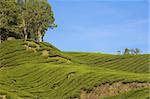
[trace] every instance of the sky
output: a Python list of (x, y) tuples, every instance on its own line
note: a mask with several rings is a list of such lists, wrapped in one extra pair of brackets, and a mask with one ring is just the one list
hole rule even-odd
[(122, 51), (126, 48), (132, 49), (133, 48), (137, 48), (141, 49), (142, 53), (148, 53), (150, 52), (148, 46), (148, 35), (150, 36), (148, 32), (148, 24), (149, 20), (148, 7), (149, 5), (148, 0), (48, 0), (52, 7), (53, 13), (54, 11), (55, 22), (58, 26), (57, 28), (48, 30), (44, 38), (44, 41), (49, 42), (58, 48), (63, 51), (90, 52), (114, 53), (119, 50)]

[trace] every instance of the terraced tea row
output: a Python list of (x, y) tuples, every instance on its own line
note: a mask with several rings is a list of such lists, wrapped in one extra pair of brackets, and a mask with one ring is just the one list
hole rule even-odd
[(49, 45), (45, 43), (37, 43), (33, 41), (25, 41), (25, 42), (22, 40), (14, 40), (13, 42), (11, 41), (7, 41), (1, 44), (0, 52), (0, 60), (1, 62), (0, 67), (7, 67), (21, 65), (27, 63), (54, 63), (56, 64), (71, 63), (70, 59), (62, 53), (57, 49), (51, 45), (49, 43)]
[(59, 66), (61, 65), (41, 64), (27, 64), (25, 65), (17, 66), (17, 67), (5, 70), (0, 70), (0, 84), (1, 88), (0, 93), (6, 94), (7, 96), (14, 97), (10, 95), (13, 95), (24, 99), (25, 97), (32, 98), (51, 99), (68, 99), (71, 97), (79, 97), (81, 89), (91, 90), (94, 86), (98, 86), (102, 84), (108, 83), (112, 83), (120, 81), (123, 82), (147, 82), (150, 80), (148, 79), (149, 75), (147, 74), (128, 73), (124, 72), (118, 72), (111, 70), (107, 69), (93, 68), (83, 65), (79, 66), (71, 65), (67, 65)]
[(149, 62), (150, 56), (149, 54), (141, 55), (115, 55), (103, 54), (93, 53), (89, 53), (67, 52), (68, 55), (73, 56), (71, 57), (77, 61), (75, 62), (77, 62), (81, 64), (85, 64), (96, 67), (99, 66), (97, 67), (101, 67), (117, 70), (119, 70), (131, 72), (144, 73), (148, 73), (149, 71), (149, 64), (150, 64)]

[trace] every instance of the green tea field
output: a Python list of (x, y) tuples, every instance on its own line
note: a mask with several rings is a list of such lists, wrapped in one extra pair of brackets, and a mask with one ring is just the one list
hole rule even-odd
[(149, 84), (150, 76), (149, 72), (150, 56), (149, 54), (133, 55), (117, 55), (96, 53), (78, 52), (65, 52), (61, 51), (52, 45), (48, 43), (42, 42), (43, 43), (38, 43), (32, 40), (22, 41), (24, 40), (9, 40), (11, 41), (6, 41), (0, 44), (0, 99), (149, 99), (150, 96), (149, 91)]

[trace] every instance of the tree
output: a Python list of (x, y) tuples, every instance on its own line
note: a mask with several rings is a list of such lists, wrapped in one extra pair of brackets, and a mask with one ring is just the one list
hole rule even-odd
[(0, 13), (0, 36), (1, 40), (6, 40), (8, 36), (12, 36), (18, 38), (22, 38), (22, 36), (20, 32), (21, 17), (19, 16), (21, 16), (17, 5), (15, 1), (11, 0), (6, 0), (8, 1), (4, 0), (1, 0), (0, 3), (0, 10), (1, 8)]
[(141, 51), (140, 50), (140, 49), (136, 48), (135, 51), (136, 56), (138, 53), (139, 55)]
[(53, 28), (57, 26), (54, 24), (55, 18), (54, 20), (53, 13), (51, 7), (46, 0), (45, 1), (39, 0), (33, 0), (35, 1), (30, 2), (32, 1), (25, 2), (22, 6), (21, 4), (22, 8), (22, 12), (23, 22), (22, 26), (23, 28), (23, 32), (25, 39), (30, 38), (35, 39), (39, 42), (41, 42), (46, 30), (49, 28)]
[(125, 54), (130, 54), (130, 50), (127, 48), (125, 48), (124, 53)]
[(25, 41), (28, 37), (29, 39), (29, 34), (33, 31), (29, 31), (30, 26), (29, 28), (30, 25), (31, 27), (33, 16), (34, 16), (32, 12), (33, 12), (32, 8), (33, 10), (33, 7), (30, 2), (27, 2), (27, 3), (24, 1), (19, 0), (18, 2), (20, 2), (18, 4), (20, 5), (20, 9), (22, 13), (21, 14), (22, 19), (22, 23), (20, 27), (21, 27), (22, 31), (22, 32), (24, 35), (24, 37)]
[(1, 33), (0, 38), (2, 38), (5, 40), (9, 35), (9, 34), (13, 35), (18, 38), (23, 38), (26, 40), (27, 38), (31, 39), (35, 39), (39, 42), (41, 42), (43, 37), (45, 33), (48, 28), (53, 28), (57, 26), (54, 23), (55, 20), (53, 16), (54, 16), (52, 11), (51, 7), (47, 1), (48, 0), (1, 0), (0, 3), (0, 31)]
[(55, 20), (53, 16), (53, 11), (52, 13), (51, 7), (48, 3), (43, 1), (44, 2), (37, 3), (39, 2), (35, 2), (36, 6), (37, 5), (34, 9), (34, 10), (36, 14), (36, 16), (35, 16), (33, 21), (32, 21), (34, 25), (34, 28), (35, 32), (34, 32), (36, 36), (36, 40), (40, 42), (42, 41), (42, 38), (45, 33), (45, 31), (49, 28), (53, 28), (57, 26), (54, 24), (54, 22)]

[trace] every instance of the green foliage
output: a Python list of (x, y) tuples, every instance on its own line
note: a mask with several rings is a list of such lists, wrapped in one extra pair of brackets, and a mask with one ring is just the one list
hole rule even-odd
[[(41, 36), (44, 36), (45, 32), (48, 28), (53, 28), (57, 26), (57, 25), (54, 24), (55, 18), (54, 20), (54, 15), (51, 8), (50, 4), (45, 0), (44, 1), (38, 0), (31, 1), (19, 3), (20, 0), (17, 3), (16, 0), (1, 0), (0, 3), (0, 23), (0, 27), (1, 37), (3, 37), (3, 40), (7, 38), (8, 36), (12, 36), (14, 37), (19, 36), (16, 38), (23, 38), (28, 39), (26, 38), (38, 39), (40, 36), (40, 41), (43, 37)], [(14, 35), (9, 35), (9, 34), (13, 34)]]
[[(16, 1), (10, 0), (1, 0), (0, 3), (0, 35), (2, 40), (4, 40), (8, 37), (6, 36), (13, 36), (17, 38), (21, 38), (20, 29), (21, 19), (21, 15), (19, 10), (19, 6), (14, 2)], [(16, 36), (17, 34), (18, 36)], [(19, 35), (20, 37), (18, 37)]]
[(141, 53), (141, 50), (137, 48), (133, 49), (131, 49), (125, 48), (124, 51), (124, 55), (127, 54), (129, 54), (136, 55)]
[(22, 26), (24, 30), (25, 35), (28, 35), (28, 38), (32, 38), (33, 39), (37, 38), (42, 35), (43, 36), (45, 32), (49, 27), (52, 28), (55, 26), (54, 21), (55, 20), (53, 16), (53, 11), (52, 13), (51, 7), (46, 1), (42, 1), (36, 0), (35, 1), (29, 2), (27, 2), (21, 5), (22, 9), (22, 12), (23, 22)]
[(134, 52), (136, 53), (134, 54), (140, 54), (141, 50), (137, 48), (136, 48)]
[(130, 52), (131, 51), (127, 48), (125, 48), (124, 53), (125, 54), (129, 54)]

